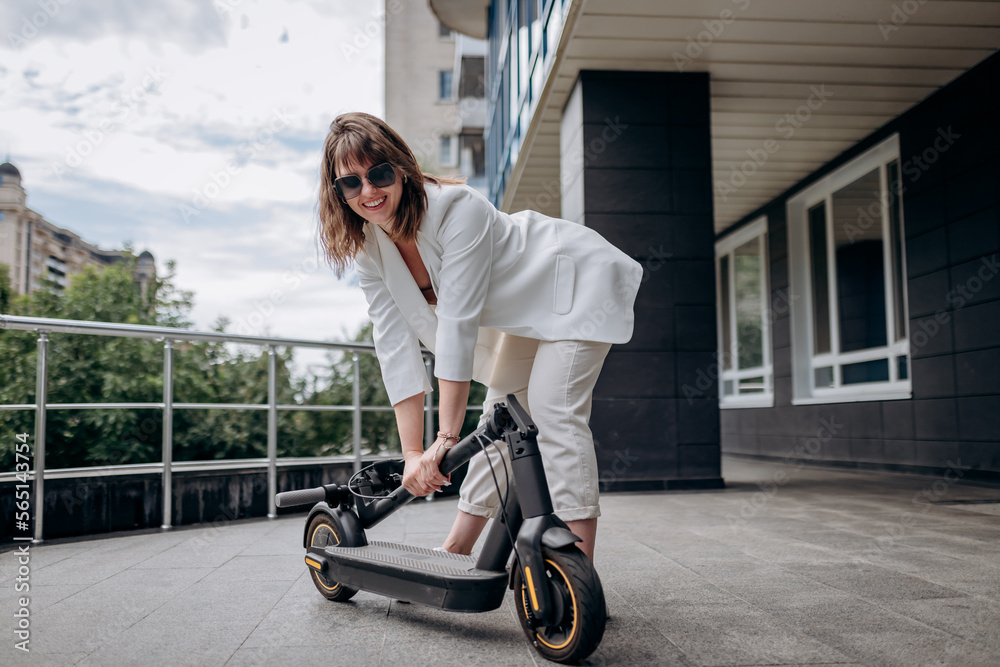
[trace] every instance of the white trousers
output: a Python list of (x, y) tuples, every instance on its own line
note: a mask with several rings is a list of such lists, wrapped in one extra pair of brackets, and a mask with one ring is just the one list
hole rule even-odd
[[(589, 426), (594, 388), (611, 344), (572, 340), (548, 342), (506, 334), (488, 389), (480, 426), (492, 411), (492, 406), (511, 392), (531, 416), (539, 430), (538, 443), (555, 512), (564, 522), (599, 517), (599, 476), (593, 438)], [(470, 461), (468, 473), (461, 487), (458, 509), (472, 515), (493, 517), (500, 504), (494, 476), (503, 492), (508, 484), (509, 455), (505, 442), (497, 441), (483, 453), (475, 455)]]

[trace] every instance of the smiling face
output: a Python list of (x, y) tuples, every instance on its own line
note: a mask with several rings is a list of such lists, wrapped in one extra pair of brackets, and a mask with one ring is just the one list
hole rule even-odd
[(362, 180), (362, 190), (360, 195), (347, 200), (348, 206), (359, 216), (369, 222), (376, 224), (387, 232), (391, 227), (391, 223), (395, 216), (403, 195), (403, 183), (398, 169), (396, 169), (396, 179), (392, 185), (381, 188), (374, 186), (368, 179), (368, 172), (375, 164), (369, 161), (360, 162), (352, 161), (344, 165), (338, 165), (335, 172), (338, 178), (349, 175), (355, 175)]

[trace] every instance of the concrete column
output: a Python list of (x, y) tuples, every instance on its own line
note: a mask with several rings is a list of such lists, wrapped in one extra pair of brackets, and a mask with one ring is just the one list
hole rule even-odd
[(602, 490), (630, 490), (721, 486), (716, 330), (709, 79), (705, 73), (582, 71), (563, 112), (561, 134), (562, 217), (588, 225), (645, 266), (644, 281), (637, 298), (635, 333), (630, 343), (612, 348), (596, 390), (591, 424), (596, 440)]

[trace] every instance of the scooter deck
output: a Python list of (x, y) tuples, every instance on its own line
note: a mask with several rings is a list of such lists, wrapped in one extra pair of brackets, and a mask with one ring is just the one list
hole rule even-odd
[(508, 573), (504, 571), (492, 571), (475, 569), (476, 558), (403, 544), (375, 541), (360, 547), (312, 547), (306, 556), (319, 562), (325, 577), (348, 586), (406, 601), (428, 605), (447, 610), (463, 612), (480, 612), (495, 609), (501, 605), (508, 584)]

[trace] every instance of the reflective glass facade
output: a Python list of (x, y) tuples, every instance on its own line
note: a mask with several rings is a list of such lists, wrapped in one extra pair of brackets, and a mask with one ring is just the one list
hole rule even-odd
[(485, 132), (489, 193), (495, 204), (500, 205), (509, 180), (512, 168), (516, 163), (523, 138), (535, 109), (547, 73), (551, 66), (563, 26), (563, 18), (572, 0), (494, 0), (489, 9), (487, 80), (488, 120)]

